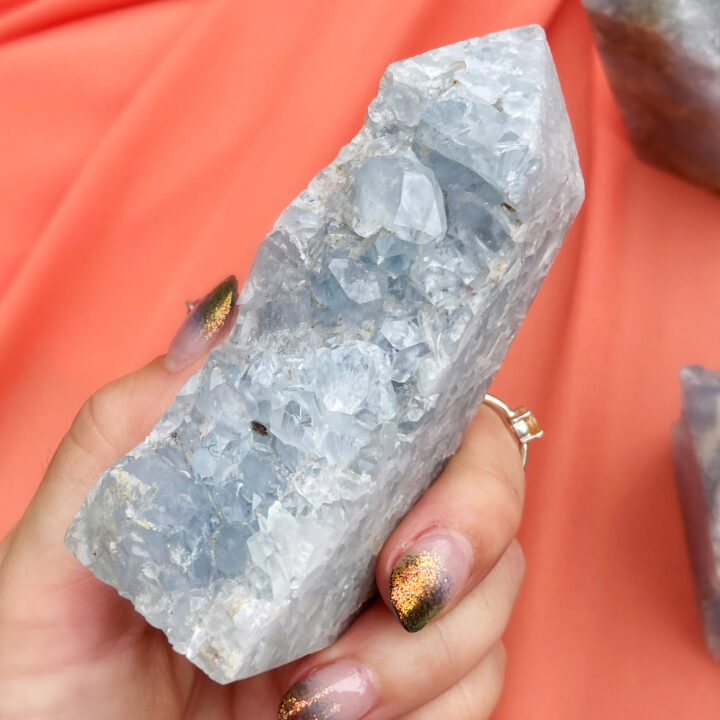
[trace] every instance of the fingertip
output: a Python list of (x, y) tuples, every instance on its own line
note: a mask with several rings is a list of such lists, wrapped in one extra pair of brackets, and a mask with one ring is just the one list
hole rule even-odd
[(468, 539), (458, 532), (439, 529), (425, 533), (411, 544), (396, 562), (390, 574), (389, 587), (389, 604), (401, 625), (409, 632), (418, 632), (447, 607), (457, 594), (464, 590), (474, 562), (473, 549)]
[(195, 305), (184, 321), (173, 339), (164, 358), (164, 366), (171, 372), (178, 372), (203, 357), (214, 347), (225, 338), (232, 328), (237, 317), (238, 282), (235, 276), (231, 275), (220, 283)]

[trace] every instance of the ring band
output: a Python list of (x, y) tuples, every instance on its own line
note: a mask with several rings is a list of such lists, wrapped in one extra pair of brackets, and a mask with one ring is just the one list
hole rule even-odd
[(506, 404), (492, 395), (486, 394), (483, 402), (497, 412), (519, 442), (523, 468), (527, 466), (528, 450), (527, 446), (529, 442), (542, 436), (543, 432), (531, 411), (522, 406), (513, 410)]

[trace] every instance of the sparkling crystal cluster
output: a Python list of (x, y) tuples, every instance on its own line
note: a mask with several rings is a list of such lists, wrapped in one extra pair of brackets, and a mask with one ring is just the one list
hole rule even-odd
[(677, 482), (696, 582), (699, 602), (704, 622), (707, 645), (713, 655), (720, 660), (720, 371), (713, 372), (694, 365), (681, 370), (683, 409), (681, 418), (674, 428), (674, 448)]
[(608, 76), (634, 147), (640, 157), (684, 176), (697, 183), (720, 190), (720, 2), (716, 0), (584, 0)]
[(332, 643), (372, 592), (375, 557), (391, 530), (433, 480), (460, 441), (581, 204), (583, 185), (573, 138), (551, 55), (542, 28), (529, 26), (445, 47), (389, 66), (361, 131), (284, 211), (260, 247), (240, 297), (237, 326), (182, 391), (147, 439), (102, 475), (67, 532), (67, 544), (81, 562), (131, 601), (150, 623), (163, 629), (174, 647), (220, 682), (233, 681), (277, 666)]

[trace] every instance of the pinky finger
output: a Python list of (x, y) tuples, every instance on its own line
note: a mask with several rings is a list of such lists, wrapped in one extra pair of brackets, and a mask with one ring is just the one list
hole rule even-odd
[(437, 720), (437, 718), (452, 718), (456, 720), (487, 720), (490, 716), (499, 700), (504, 680), (506, 653), (504, 645), (498, 642), (480, 663), (455, 685), (425, 705), (409, 714), (403, 716), (397, 720)]

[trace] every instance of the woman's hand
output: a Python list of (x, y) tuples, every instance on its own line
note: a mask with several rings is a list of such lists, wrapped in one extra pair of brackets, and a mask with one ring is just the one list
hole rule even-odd
[(515, 537), (521, 515), (525, 479), (516, 443), (496, 413), (483, 405), (460, 447), (438, 479), (387, 540), (377, 564), (376, 577), (380, 596), (334, 645), (318, 653), (244, 681), (225, 686), (215, 684), (184, 657), (174, 652), (161, 632), (149, 626), (130, 604), (75, 561), (62, 543), (65, 530), (100, 473), (147, 435), (189, 376), (201, 366), (208, 350), (226, 334), (234, 318), (235, 279), (228, 279), (196, 306), (165, 356), (99, 390), (83, 406), (55, 454), (36, 495), (20, 523), (0, 545), (0, 720), (270, 720), (274, 718), (304, 720), (427, 720), (448, 717), (458, 720), (480, 720), (487, 717), (497, 702), (503, 680), (505, 653), (500, 641), (523, 578), (525, 562)]

